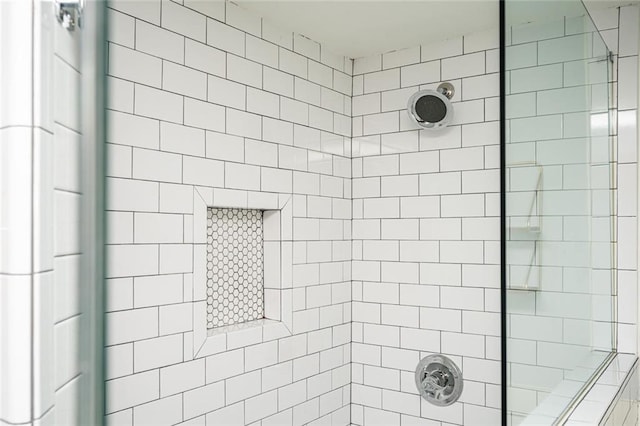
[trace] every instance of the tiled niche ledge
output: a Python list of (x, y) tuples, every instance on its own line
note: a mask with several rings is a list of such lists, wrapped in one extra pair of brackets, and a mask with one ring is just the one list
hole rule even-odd
[[(292, 301), (292, 208), (290, 194), (262, 193), (257, 197), (255, 193), (239, 190), (217, 190), (209, 188), (194, 187), (193, 196), (193, 350), (194, 359), (226, 351), (272, 340), (291, 335), (293, 314)], [(206, 264), (207, 246), (207, 212), (208, 208), (234, 208), (263, 210), (264, 254), (264, 308), (265, 318), (233, 325), (207, 329), (207, 268)]]

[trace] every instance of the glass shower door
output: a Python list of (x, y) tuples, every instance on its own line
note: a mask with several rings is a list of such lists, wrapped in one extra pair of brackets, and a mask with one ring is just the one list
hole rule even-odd
[(506, 290), (507, 418), (511, 425), (553, 424), (571, 410), (572, 404), (614, 349), (612, 295), (614, 291), (613, 257), (614, 253), (612, 171), (609, 123), (610, 59), (606, 46), (580, 1), (563, 2), (507, 1), (505, 5), (505, 159), (505, 216), (506, 261), (504, 274)]

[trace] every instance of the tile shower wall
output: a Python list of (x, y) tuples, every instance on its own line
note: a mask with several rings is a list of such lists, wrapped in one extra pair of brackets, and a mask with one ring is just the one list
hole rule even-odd
[[(497, 30), (432, 43), (407, 49), (355, 60), (353, 87), (353, 270), (352, 422), (359, 425), (433, 424), (423, 419), (450, 424), (500, 424), (500, 293), (499, 66), (499, 41)], [(421, 357), (439, 352), (450, 357), (461, 367), (465, 381), (461, 400), (448, 407), (436, 407), (419, 398), (414, 380), (414, 371)], [(410, 121), (406, 109), (408, 98), (419, 89), (435, 89), (441, 81), (450, 81), (455, 86), (453, 123), (445, 130), (433, 132), (422, 130)]]
[(76, 425), (81, 376), (78, 341), (81, 322), (79, 272), (80, 246), (79, 242), (80, 170), (80, 126), (79, 113), (80, 67), (79, 32), (70, 33), (57, 24), (50, 1), (2, 1), (0, 5), (0, 50), (4, 53), (0, 65), (0, 155), (2, 210), (0, 214), (0, 313), (0, 424), (34, 423)]
[[(110, 6), (109, 64), (108, 199), (107, 361), (106, 406), (108, 424), (258, 424), (349, 423), (351, 314), (351, 163), (349, 159), (352, 61), (332, 54), (308, 38), (279, 30), (231, 3), (191, 1), (111, 1)], [(291, 195), (293, 206), (293, 270), (287, 272), (293, 279), (293, 335), (193, 360), (192, 277), (192, 196), (194, 186), (212, 191), (216, 205), (248, 208), (278, 199), (278, 193)]]

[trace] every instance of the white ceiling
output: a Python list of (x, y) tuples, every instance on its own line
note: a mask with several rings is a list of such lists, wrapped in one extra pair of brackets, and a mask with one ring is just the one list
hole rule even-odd
[[(234, 0), (243, 7), (268, 20), (278, 27), (301, 34), (324, 45), (333, 52), (352, 58), (357, 58), (400, 49), (498, 27), (499, 23), (498, 0), (492, 0)], [(549, 13), (545, 16), (562, 16), (557, 9), (582, 9), (577, 0), (521, 0), (521, 5), (528, 3), (538, 3), (534, 9), (540, 10), (539, 3), (545, 1), (549, 6)], [(585, 0), (589, 9), (618, 6), (640, 1), (636, 0)]]
[(418, 45), (430, 40), (440, 40), (498, 26), (498, 0), (428, 0), (418, 1), (396, 0), (374, 1), (333, 0), (329, 1), (255, 0), (236, 0), (236, 3), (273, 23), (277, 27), (298, 33), (323, 44), (331, 51), (352, 58), (362, 57)]

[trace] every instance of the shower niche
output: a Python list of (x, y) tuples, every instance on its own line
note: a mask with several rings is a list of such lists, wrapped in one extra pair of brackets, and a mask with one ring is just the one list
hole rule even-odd
[(207, 208), (207, 330), (223, 326), (243, 323), (264, 318), (264, 286), (263, 211), (254, 209), (220, 208)]
[(290, 201), (291, 196), (286, 194), (257, 194), (249, 191), (235, 190), (219, 190), (199, 187), (193, 189), (193, 279), (192, 286), (193, 302), (193, 357), (198, 358), (217, 353), (260, 343), (291, 335), (292, 329), (292, 209)]

